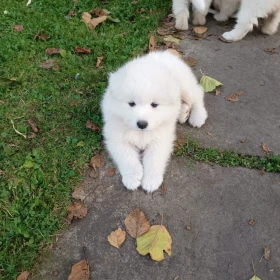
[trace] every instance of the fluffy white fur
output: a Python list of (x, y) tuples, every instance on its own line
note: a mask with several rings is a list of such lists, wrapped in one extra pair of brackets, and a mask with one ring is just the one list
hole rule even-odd
[[(258, 18), (265, 18), (265, 22), (262, 28), (262, 32), (269, 35), (276, 33), (280, 22), (280, 0), (241, 0), (241, 4), (240, 9), (237, 16), (237, 23), (233, 30), (229, 32), (227, 32), (222, 35), (226, 40), (235, 41), (240, 40), (245, 37), (247, 33), (253, 30), (253, 26), (258, 24)], [(236, 0), (231, 1), (235, 2)], [(223, 2), (224, 0), (220, 0)]]
[[(142, 185), (143, 189), (149, 192), (156, 190), (162, 183), (166, 165), (173, 149), (177, 119), (183, 124), (188, 119), (190, 124), (195, 127), (201, 127), (207, 118), (207, 112), (204, 106), (204, 92), (191, 70), (182, 60), (169, 52), (164, 52), (153, 52), (129, 62), (115, 72), (110, 74), (108, 86), (103, 97), (102, 108), (104, 123), (103, 133), (108, 151), (117, 165), (122, 177), (122, 181), (126, 188), (133, 190)], [(140, 129), (136, 123), (143, 120), (149, 125), (144, 129)], [(155, 108), (151, 107), (151, 103), (159, 105)], [(132, 101), (136, 104), (132, 108), (129, 103), (133, 106)]]
[(229, 17), (233, 16), (235, 12), (239, 9), (240, 3), (241, 0), (214, 0), (213, 3), (215, 10), (218, 10), (219, 12), (214, 14), (214, 18), (218, 21), (224, 21), (228, 20)]
[(192, 3), (193, 11), (193, 24), (196, 25), (204, 25), (206, 22), (206, 16), (208, 12), (210, 4), (211, 4), (211, 0), (173, 0), (173, 15), (174, 13), (176, 19), (176, 23), (175, 25), (176, 29), (185, 30), (189, 29), (188, 28), (189, 14), (189, 6), (190, 2)]

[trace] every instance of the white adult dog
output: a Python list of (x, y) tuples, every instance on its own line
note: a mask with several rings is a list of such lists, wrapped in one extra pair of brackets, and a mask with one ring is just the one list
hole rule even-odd
[(172, 152), (177, 120), (183, 123), (188, 119), (190, 124), (195, 127), (201, 127), (207, 118), (207, 112), (204, 106), (204, 92), (191, 70), (180, 58), (169, 52), (153, 52), (129, 62), (115, 72), (110, 74), (109, 83), (102, 101), (102, 108), (104, 124), (103, 133), (107, 149), (117, 165), (122, 177), (122, 181), (127, 189), (133, 190), (142, 185), (143, 189), (149, 192), (155, 191), (163, 183), (163, 177), (168, 160)]

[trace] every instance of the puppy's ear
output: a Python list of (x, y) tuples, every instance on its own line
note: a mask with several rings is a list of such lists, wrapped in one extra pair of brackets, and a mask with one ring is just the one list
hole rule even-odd
[(121, 68), (115, 72), (113, 72), (109, 73), (109, 77), (108, 88), (112, 90), (113, 91), (118, 90), (120, 88), (124, 81), (126, 76), (125, 70), (122, 68)]

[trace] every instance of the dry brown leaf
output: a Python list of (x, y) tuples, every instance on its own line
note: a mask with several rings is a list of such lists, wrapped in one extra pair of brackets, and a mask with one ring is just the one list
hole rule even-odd
[(59, 70), (59, 68), (58, 64), (57, 64), (53, 66), (52, 70), (57, 71)]
[(215, 94), (216, 96), (220, 95), (221, 91), (220, 89), (216, 89)]
[(89, 119), (86, 123), (86, 128), (87, 128), (93, 131), (99, 132), (101, 130), (99, 126), (92, 121), (90, 120)]
[(15, 25), (13, 28), (14, 30), (18, 32), (22, 32), (23, 30), (23, 25)]
[(267, 154), (271, 151), (270, 150), (266, 144), (267, 143), (262, 142), (261, 145), (262, 148), (265, 153)]
[(72, 266), (71, 272), (69, 276), (68, 275), (68, 280), (89, 280), (90, 274), (89, 265), (87, 261), (87, 260), (84, 259)]
[(87, 214), (87, 208), (83, 207), (81, 203), (79, 202), (73, 202), (73, 203), (69, 205), (68, 210), (68, 214), (67, 218), (69, 222), (71, 222), (73, 218), (84, 218)]
[(184, 138), (180, 137), (179, 137), (174, 141), (174, 145), (176, 148), (181, 147), (186, 143), (186, 140)]
[(157, 30), (157, 34), (161, 35), (162, 36), (166, 36), (174, 33), (174, 30), (173, 30), (169, 28), (159, 27)]
[(76, 14), (77, 13), (73, 10), (70, 10), (68, 14), (68, 17), (74, 17)]
[(89, 48), (83, 48), (79, 46), (76, 46), (74, 50), (75, 53), (90, 54), (91, 53), (91, 49)]
[(179, 39), (182, 40), (186, 38), (187, 36), (187, 32), (185, 31), (176, 31), (178, 32), (174, 32), (173, 35), (174, 37)]
[(182, 58), (182, 54), (176, 50), (174, 49), (168, 49), (167, 51), (175, 55), (180, 58)]
[(275, 48), (267, 48), (265, 49), (264, 50), (264, 51), (269, 52), (273, 54), (276, 54), (277, 53), (277, 49)]
[(155, 40), (155, 37), (151, 35), (149, 39), (149, 49), (150, 53), (151, 51), (155, 51), (157, 48)]
[(191, 230), (191, 226), (187, 225), (185, 228), (187, 229), (185, 230), (189, 230), (187, 231)]
[(60, 54), (61, 49), (55, 48), (47, 48), (45, 51), (46, 54), (51, 55), (56, 54)]
[(206, 132), (208, 133), (206, 134), (212, 137), (213, 137), (213, 134), (209, 133), (211, 132)]
[(75, 199), (83, 201), (86, 197), (86, 195), (84, 191), (81, 187), (79, 187), (75, 189), (72, 193), (72, 197)]
[(104, 66), (100, 66), (100, 65), (104, 58), (102, 55), (101, 57), (97, 57), (96, 68), (101, 68)]
[(248, 224), (252, 226), (254, 226), (256, 222), (254, 219), (250, 219), (249, 221), (248, 219)]
[(90, 172), (89, 176), (92, 178), (96, 179), (98, 176), (99, 175), (98, 170), (94, 169)]
[(90, 161), (90, 165), (94, 168), (99, 168), (104, 166), (104, 161), (101, 156), (102, 155), (96, 154), (98, 155), (93, 156)]
[(231, 102), (235, 102), (239, 101), (239, 95), (240, 97), (243, 93), (241, 90), (240, 92), (236, 92), (232, 94), (230, 94), (230, 95), (226, 97), (226, 101), (227, 100)]
[(176, 277), (172, 280), (178, 280), (179, 278), (178, 274), (177, 276), (174, 276)]
[(114, 168), (107, 168), (106, 171), (106, 175), (110, 177), (113, 177), (116, 173), (116, 169)]
[(34, 133), (38, 133), (39, 131), (39, 130), (35, 122), (31, 119), (28, 120), (28, 124), (29, 124), (31, 128)]
[(184, 59), (185, 62), (188, 66), (193, 67), (197, 64), (197, 60), (195, 58), (191, 57), (186, 57), (188, 58)]
[(126, 218), (125, 221), (124, 221), (127, 232), (129, 233), (131, 237), (136, 238), (141, 235), (149, 231), (150, 227), (150, 223), (143, 212), (138, 208), (137, 208), (131, 212)]
[(23, 271), (17, 278), (17, 280), (24, 280), (28, 279), (28, 277), (30, 273), (27, 271)]
[(96, 18), (92, 18), (92, 17), (89, 12), (84, 12), (82, 16), (82, 20), (88, 27), (88, 28), (92, 29), (96, 29), (94, 28), (99, 24), (103, 22), (107, 19), (107, 16), (101, 16)]
[(44, 41), (48, 40), (49, 38), (50, 40), (50, 36), (48, 35), (47, 35), (41, 34), (43, 35), (38, 35), (38, 38)]
[(208, 27), (204, 26), (195, 26), (197, 27), (193, 27), (193, 31), (197, 34), (204, 34), (208, 29)]
[(92, 9), (89, 13), (97, 17), (106, 16), (107, 16), (111, 13), (110, 12), (101, 8), (94, 8), (96, 9)]
[(120, 228), (119, 228), (116, 230), (111, 232), (111, 233), (107, 238), (109, 243), (113, 246), (119, 249), (125, 240), (126, 236), (126, 232), (124, 231)]
[(132, 5), (136, 5), (138, 2), (139, 1), (132, 1)]
[(269, 247), (265, 247), (264, 250), (264, 255), (263, 255), (265, 260), (270, 260), (270, 248)]
[(55, 70), (57, 69), (54, 69), (55, 66), (57, 66), (57, 61), (53, 59), (50, 59), (44, 62), (45, 63), (40, 64), (40, 68), (47, 69), (53, 68), (54, 71)]

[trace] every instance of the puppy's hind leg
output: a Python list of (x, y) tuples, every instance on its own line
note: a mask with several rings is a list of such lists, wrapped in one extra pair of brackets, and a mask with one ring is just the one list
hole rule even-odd
[(263, 27), (262, 28), (262, 32), (266, 34), (271, 35), (275, 34), (277, 32), (280, 21), (280, 9), (279, 9), (266, 19)]

